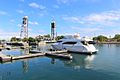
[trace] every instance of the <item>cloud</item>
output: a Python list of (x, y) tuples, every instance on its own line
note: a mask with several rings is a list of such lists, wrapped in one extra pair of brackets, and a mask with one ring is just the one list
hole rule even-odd
[(39, 17), (46, 15), (43, 13), (39, 13), (38, 16), (41, 16)]
[(7, 12), (4, 11), (0, 11), (0, 15), (7, 15)]
[(48, 13), (48, 11), (46, 10), (41, 10), (36, 14), (41, 17), (47, 15)]
[(115, 10), (117, 11), (108, 11), (96, 14), (91, 14), (82, 18), (82, 21), (89, 24), (93, 25), (100, 24), (98, 25), (109, 26), (115, 26), (120, 25), (119, 22), (120, 24), (120, 10)]
[(40, 5), (34, 2), (33, 2), (28, 5), (33, 8), (45, 9), (46, 7), (42, 5)]
[(72, 17), (65, 16), (64, 15), (63, 20), (72, 22), (77, 23), (84, 23), (82, 22), (80, 17), (70, 16)]
[(87, 2), (92, 3), (96, 3), (101, 1), (103, 0), (84, 0)]
[(78, 31), (88, 32), (92, 32), (102, 30), (99, 28), (92, 28), (88, 27), (90, 28), (86, 27), (83, 28), (79, 27), (74, 27), (76, 26), (70, 28)]
[(19, 37), (20, 33), (18, 32), (10, 32), (0, 29), (0, 38), (3, 39), (11, 39), (9, 38), (16, 36), (14, 37)]
[(94, 26), (98, 25), (105, 26), (118, 26), (119, 25), (120, 27), (120, 10), (113, 10), (111, 11), (107, 11), (99, 13), (93, 13), (82, 17), (82, 16), (77, 17), (79, 16), (71, 16), (63, 17), (63, 20), (75, 23), (84, 24), (85, 25)]
[(69, 0), (57, 0), (58, 3), (64, 3), (65, 4), (69, 2)]
[(72, 2), (79, 1), (77, 0), (57, 0), (57, 3), (60, 4), (68, 4)]
[(46, 31), (41, 29), (40, 28), (39, 33), (44, 33)]
[(23, 14), (25, 12), (22, 10), (17, 10), (18, 13)]
[(39, 23), (35, 21), (34, 22), (30, 21), (28, 23), (32, 25), (39, 25)]
[(53, 7), (57, 9), (61, 7), (57, 5), (53, 5)]
[(26, 0), (19, 0), (20, 2), (24, 2)]
[(89, 21), (99, 22), (100, 21), (115, 21), (120, 20), (120, 11), (107, 11), (109, 12), (105, 12), (98, 14), (91, 14), (88, 16), (84, 17), (84, 20)]
[(21, 24), (16, 25), (19, 27), (20, 27), (23, 25)]
[(10, 22), (12, 22), (12, 23), (16, 21), (13, 19), (11, 19)]

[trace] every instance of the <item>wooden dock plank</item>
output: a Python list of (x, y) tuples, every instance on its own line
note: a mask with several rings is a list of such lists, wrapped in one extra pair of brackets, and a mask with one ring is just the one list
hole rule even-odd
[(53, 53), (55, 54), (49, 53), (44, 54), (47, 56), (52, 56), (57, 58), (70, 59), (71, 61), (72, 57), (72, 56), (68, 54), (67, 55), (65, 54), (61, 54), (63, 53), (59, 54), (55, 53), (57, 54)]
[(46, 54), (44, 53), (36, 53), (38, 54), (33, 54), (25, 55), (14, 57), (12, 57), (12, 60), (16, 60), (20, 59), (31, 58), (35, 57), (44, 56)]
[(12, 57), (10, 56), (8, 56), (4, 54), (0, 53), (0, 61), (2, 62), (6, 62), (11, 61)]

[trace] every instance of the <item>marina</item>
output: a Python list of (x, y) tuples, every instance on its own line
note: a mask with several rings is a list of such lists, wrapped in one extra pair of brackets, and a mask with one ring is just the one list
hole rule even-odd
[(120, 26), (120, 0), (1, 0), (0, 3), (0, 80), (120, 80)]
[[(100, 50), (96, 53), (98, 54), (88, 55), (81, 54), (75, 53), (70, 53), (70, 54), (72, 57), (72, 59), (71, 60), (67, 59), (67, 60), (65, 59), (53, 57), (41, 56), (32, 58), (28, 58), (16, 60), (14, 60), (11, 62), (4, 63), (0, 64), (0, 76), (2, 80), (14, 80), (18, 79), (19, 80), (38, 80), (40, 79), (49, 80), (47, 79), (51, 80), (55, 79), (60, 80), (66, 80), (66, 78), (70, 80), (76, 79), (77, 80), (87, 80), (91, 79), (102, 80), (111, 80), (109, 79), (115, 80), (119, 80), (120, 78), (119, 73), (120, 75), (119, 67), (120, 65), (118, 64), (120, 61), (117, 59), (120, 59), (120, 54), (119, 56), (120, 50), (119, 52), (120, 46), (119, 44), (109, 44), (111, 45), (105, 44), (95, 44), (96, 48)], [(23, 49), (22, 50), (18, 49), (19, 50), (3, 50), (2, 53), (4, 53), (6, 55), (10, 54), (11, 55), (17, 56), (21, 56), (29, 53), (25, 53), (23, 52), (28, 52)], [(63, 52), (64, 54), (68, 54), (64, 50)], [(48, 47), (47, 44), (46, 46), (43, 46), (49, 48)], [(39, 53), (33, 53), (36, 54), (41, 54)], [(41, 46), (42, 49), (44, 47), (42, 46)], [(46, 52), (48, 52), (47, 49)], [(59, 50), (58, 53), (60, 53)], [(27, 77), (28, 76), (30, 77)], [(88, 77), (85, 77), (86, 76)]]
[[(27, 52), (27, 54), (16, 56), (6, 55), (2, 53), (0, 53), (0, 62), (4, 63), (7, 62), (12, 62), (13, 60), (17, 60), (24, 59), (33, 58), (43, 56), (52, 56), (58, 58), (68, 59), (72, 59), (72, 55), (71, 57), (70, 54), (62, 54), (68, 51), (46, 51), (45, 53), (37, 50), (31, 50)], [(29, 50), (29, 49), (28, 48), (28, 50)]]

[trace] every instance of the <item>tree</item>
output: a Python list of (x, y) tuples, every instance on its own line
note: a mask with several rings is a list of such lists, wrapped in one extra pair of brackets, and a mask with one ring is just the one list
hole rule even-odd
[(10, 41), (13, 42), (17, 41), (17, 38), (16, 37), (12, 37)]
[(24, 42), (28, 42), (28, 38), (23, 38), (22, 41)]
[(94, 37), (93, 40), (96, 40), (102, 42), (109, 40), (108, 39), (106, 36), (100, 35), (98, 37)]
[(65, 37), (62, 35), (61, 36), (57, 36), (55, 39), (55, 40), (59, 40)]
[(33, 39), (35, 38), (29, 37), (28, 41), (31, 42), (35, 42), (37, 40)]
[(43, 35), (45, 36), (43, 37), (50, 38), (50, 35), (48, 34), (47, 35)]
[(35, 39), (37, 42), (41, 42), (39, 41), (43, 40), (43, 36), (39, 35), (40, 36), (36, 36)]
[(112, 38), (118, 41), (120, 41), (120, 34), (117, 34)]

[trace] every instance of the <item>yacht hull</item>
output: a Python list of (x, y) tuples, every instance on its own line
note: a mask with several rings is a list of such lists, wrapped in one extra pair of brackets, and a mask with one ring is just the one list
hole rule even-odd
[(58, 50), (64, 50), (64, 49), (68, 51), (69, 52), (78, 53), (91, 54), (98, 52), (97, 51), (93, 45), (92, 47), (90, 46), (77, 45), (73, 45), (75, 46), (71, 45), (52, 45), (53, 49)]

